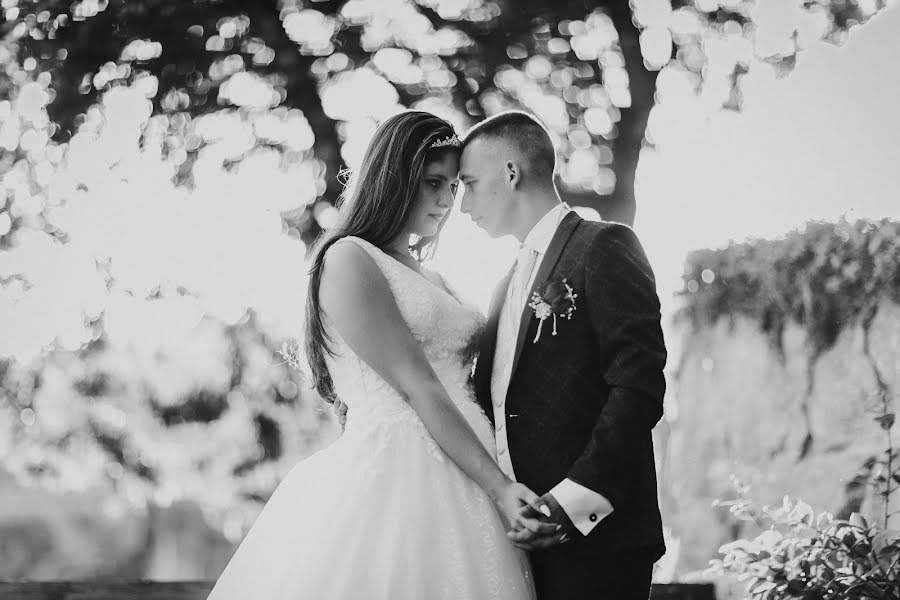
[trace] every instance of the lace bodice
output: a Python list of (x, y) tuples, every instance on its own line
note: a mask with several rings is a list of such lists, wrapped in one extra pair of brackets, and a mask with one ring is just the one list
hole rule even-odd
[[(473, 306), (462, 303), (435, 283), (386, 254), (375, 246), (361, 238), (349, 236), (334, 243), (355, 243), (371, 256), (385, 276), (401, 314), (414, 337), (419, 341), (429, 362), (452, 399), (466, 413), (478, 408), (468, 384), (471, 366), (468, 350), (485, 321), (483, 315)], [(347, 432), (360, 427), (369, 427), (399, 420), (421, 423), (413, 410), (390, 385), (356, 355), (332, 327), (328, 332), (334, 341), (332, 346), (335, 356), (330, 358), (328, 364), (337, 396), (348, 406)]]

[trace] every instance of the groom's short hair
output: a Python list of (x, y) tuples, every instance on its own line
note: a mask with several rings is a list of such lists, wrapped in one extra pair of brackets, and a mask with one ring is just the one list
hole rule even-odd
[(534, 116), (525, 112), (512, 110), (502, 112), (481, 121), (468, 130), (462, 142), (462, 148), (476, 139), (481, 138), (508, 144), (520, 153), (526, 164), (526, 169), (538, 177), (547, 177), (552, 179), (556, 165), (556, 154), (551, 135), (543, 124)]

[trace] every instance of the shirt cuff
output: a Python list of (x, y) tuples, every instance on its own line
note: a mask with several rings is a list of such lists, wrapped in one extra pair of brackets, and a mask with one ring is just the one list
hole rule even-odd
[(611, 504), (604, 496), (577, 483), (567, 478), (554, 487), (550, 492), (566, 513), (577, 529), (584, 535), (588, 535), (599, 522), (613, 512), (613, 508)]

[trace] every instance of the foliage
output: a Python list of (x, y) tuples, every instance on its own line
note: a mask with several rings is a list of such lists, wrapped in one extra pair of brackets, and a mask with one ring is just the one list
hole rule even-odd
[(895, 416), (884, 394), (879, 416), (875, 418), (886, 435), (885, 457), (869, 482), (876, 489), (884, 507), (881, 524), (869, 524), (863, 515), (853, 512), (847, 520), (836, 519), (828, 512), (816, 514), (809, 504), (785, 496), (781, 507), (756, 509), (749, 499), (749, 488), (732, 478), (739, 499), (716, 504), (730, 507), (730, 513), (740, 520), (756, 522), (761, 527), (769, 526), (753, 540), (740, 539), (724, 545), (718, 550), (723, 557), (711, 560), (709, 574), (733, 576), (748, 580), (747, 593), (754, 600), (777, 600), (791, 598), (831, 600), (900, 599), (900, 530), (891, 528), (891, 498), (900, 483), (900, 470), (894, 467), (897, 455), (891, 436)]
[(276, 359), (273, 341), (251, 320), (227, 327), (210, 318), (196, 326), (190, 339), (177, 338), (150, 349), (97, 342), (80, 351), (49, 353), (27, 365), (0, 360), (0, 465), (20, 480), (59, 492), (105, 491), (113, 504), (141, 507), (148, 503), (165, 506), (178, 501), (192, 501), (233, 540), (239, 539), (283, 476), (300, 460), (329, 441), (330, 411), (325, 410), (316, 396), (305, 391), (294, 369)]
[[(723, 546), (720, 551), (725, 557), (712, 561), (711, 574), (736, 575), (748, 581), (747, 592), (753, 600), (772, 600), (785, 598), (848, 599), (900, 599), (900, 532), (871, 527), (862, 516), (854, 513), (849, 521), (837, 520), (826, 512), (815, 516), (811, 507), (804, 503), (786, 498), (779, 509), (764, 511), (764, 516), (773, 526), (753, 540), (739, 540)], [(736, 504), (732, 511), (743, 518), (747, 516), (742, 505)]]
[(698, 326), (739, 315), (752, 319), (768, 334), (776, 347), (781, 349), (781, 335), (786, 323), (791, 321), (804, 325), (813, 355), (817, 355), (833, 344), (841, 330), (856, 323), (866, 324), (873, 316), (878, 303), (885, 297), (900, 304), (900, 223), (884, 219), (876, 222), (866, 221), (814, 222), (777, 240), (758, 240), (731, 244), (725, 249), (695, 251), (689, 255), (683, 278), (686, 288), (679, 294), (685, 303), (678, 316)]
[(900, 531), (870, 526), (863, 517), (855, 513), (847, 520), (838, 520), (828, 513), (815, 514), (808, 504), (785, 497), (783, 505), (777, 509), (763, 508), (761, 513), (754, 510), (745, 498), (732, 503), (731, 512), (738, 517), (772, 525), (753, 540), (741, 539), (722, 546), (720, 552), (723, 556), (712, 561), (708, 574), (735, 576), (748, 581), (747, 594), (754, 600), (775, 600), (793, 598), (831, 600), (900, 599)]
[[(109, 88), (143, 79), (152, 89), (153, 113), (175, 116), (167, 144), (180, 159), (178, 177), (190, 182), (191, 161), (205, 143), (185, 143), (193, 117), (227, 107), (268, 108), (284, 103), (301, 111), (315, 134), (315, 157), (325, 163), (325, 201), (333, 203), (341, 189), (336, 177), (342, 161), (352, 163), (353, 135), (370, 130), (367, 119), (378, 118), (398, 104), (447, 112), (462, 124), (507, 107), (523, 107), (538, 113), (557, 134), (563, 162), (562, 183), (571, 203), (592, 205), (612, 220), (632, 221), (634, 173), (655, 94), (657, 70), (670, 65), (687, 74), (698, 90), (707, 83), (723, 107), (740, 108), (740, 77), (759, 61), (787, 72), (803, 47), (820, 38), (842, 41), (850, 27), (863, 22), (886, 4), (884, 0), (811, 1), (784, 12), (762, 9), (749, 0), (728, 1), (583, 0), (511, 2), (507, 0), (399, 0), (385, 5), (348, 0), (306, 2), (302, 0), (198, 0), (186, 3), (158, 0), (79, 2), (4, 2), (6, 23), (0, 31), (13, 47), (6, 69), (11, 83), (39, 80), (53, 97), (46, 129), (52, 139), (62, 142), (75, 133), (89, 107)], [(366, 84), (368, 103), (334, 102), (334, 92), (354, 81)], [(303, 216), (292, 217), (308, 242), (318, 230), (319, 211), (311, 202)]]

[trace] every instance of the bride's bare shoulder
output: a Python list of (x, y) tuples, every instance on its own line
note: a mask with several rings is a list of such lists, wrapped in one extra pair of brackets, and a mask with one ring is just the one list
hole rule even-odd
[(323, 305), (329, 302), (350, 302), (361, 294), (370, 294), (386, 284), (372, 252), (362, 244), (355, 242), (356, 238), (343, 238), (334, 244), (324, 253), (319, 292), (319, 298)]

